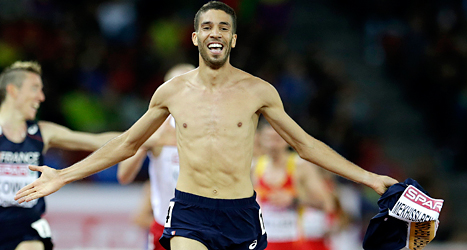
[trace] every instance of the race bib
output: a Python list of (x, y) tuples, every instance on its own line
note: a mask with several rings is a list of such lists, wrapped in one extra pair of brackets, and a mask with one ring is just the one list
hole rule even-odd
[(273, 208), (269, 209), (267, 205), (263, 205), (262, 208), (264, 226), (267, 231), (268, 238), (272, 239), (276, 242), (287, 241), (292, 241), (297, 240), (299, 236), (298, 229), (298, 213), (294, 210), (286, 209), (278, 210)]
[(166, 220), (164, 226), (164, 227), (169, 228), (171, 227), (172, 214), (175, 202), (171, 201), (169, 204), (169, 207), (167, 213)]
[(313, 208), (306, 208), (301, 216), (303, 235), (308, 239), (319, 238), (323, 238), (330, 229), (330, 223), (328, 220), (326, 213), (321, 210)]
[(14, 200), (15, 195), (20, 189), (36, 180), (39, 174), (38, 172), (29, 170), (28, 164), (6, 164), (2, 163), (4, 164), (0, 164), (0, 206), (5, 207), (17, 206), (18, 207), (30, 208), (37, 204), (37, 199), (29, 202), (25, 202), (21, 204)]
[(406, 249), (415, 250), (419, 250), (423, 249), (426, 245), (434, 239), (437, 230), (439, 225), (439, 221), (438, 220), (434, 221), (420, 222), (415, 222), (409, 223), (408, 228), (408, 235), (407, 240)]
[(39, 220), (31, 224), (31, 227), (35, 229), (37, 231), (41, 238), (50, 238), (51, 236), (51, 231), (50, 227), (48, 223), (45, 219), (39, 219)]
[(389, 211), (389, 215), (400, 220), (408, 222), (421, 222), (434, 221), (438, 220), (440, 211), (441, 211), (444, 201), (445, 200), (439, 199), (434, 199), (428, 196), (410, 184), (405, 190), (402, 195), (391, 210)]
[(259, 219), (262, 233), (263, 236), (266, 232), (265, 225), (264, 226), (263, 216), (260, 208), (259, 211)]
[(400, 220), (406, 221), (408, 225), (406, 246), (402, 250), (422, 250), (427, 244), (433, 240), (436, 234), (439, 224), (438, 218), (444, 202), (442, 199), (433, 199), (410, 184), (404, 191), (402, 195), (391, 210), (389, 211), (389, 215)]

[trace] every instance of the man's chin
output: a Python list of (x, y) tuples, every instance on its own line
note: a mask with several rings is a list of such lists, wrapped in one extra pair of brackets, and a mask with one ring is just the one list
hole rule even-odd
[(212, 68), (219, 68), (223, 66), (223, 64), (224, 66), (227, 60), (224, 58), (220, 59), (219, 57), (218, 59), (214, 59), (213, 61), (213, 59), (206, 61), (207, 65), (211, 67)]
[(213, 54), (208, 51), (204, 51), (202, 52), (200, 51), (201, 56), (205, 62), (207, 66), (216, 69), (221, 67), (226, 63), (228, 56), (227, 56), (223, 54)]
[(26, 117), (26, 120), (35, 120), (36, 116), (37, 113), (33, 113), (35, 114), (30, 114), (30, 115)]

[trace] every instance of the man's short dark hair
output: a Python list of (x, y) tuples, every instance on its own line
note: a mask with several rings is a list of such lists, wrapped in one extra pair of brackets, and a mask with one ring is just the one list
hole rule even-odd
[(221, 10), (230, 15), (232, 19), (233, 22), (232, 27), (232, 33), (235, 34), (236, 32), (237, 23), (237, 19), (235, 11), (231, 7), (226, 4), (222, 2), (216, 1), (210, 1), (202, 6), (198, 11), (195, 16), (194, 21), (194, 28), (197, 33), (199, 26), (199, 19), (200, 15), (208, 11), (209, 10)]

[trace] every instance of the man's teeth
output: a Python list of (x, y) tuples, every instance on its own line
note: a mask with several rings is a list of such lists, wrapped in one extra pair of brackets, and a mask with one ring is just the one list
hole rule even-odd
[(221, 50), (223, 46), (220, 44), (211, 44), (207, 47), (210, 49), (215, 49), (220, 48)]
[(39, 108), (39, 104), (33, 104), (33, 108), (38, 109)]

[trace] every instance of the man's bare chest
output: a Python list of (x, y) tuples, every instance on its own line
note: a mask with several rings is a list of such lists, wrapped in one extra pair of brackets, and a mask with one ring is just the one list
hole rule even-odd
[(175, 105), (169, 108), (171, 113), (175, 117), (177, 124), (182, 126), (186, 129), (190, 128), (202, 131), (210, 130), (219, 131), (244, 127), (250, 123), (258, 108), (257, 102), (247, 94), (236, 91), (221, 93), (212, 93), (198, 92), (194, 91), (194, 93), (188, 93), (180, 96)]

